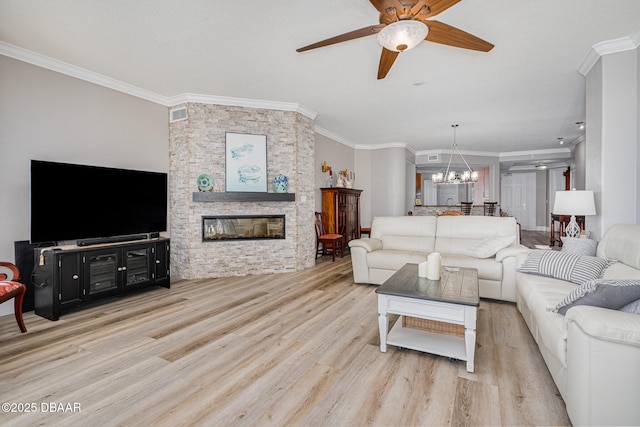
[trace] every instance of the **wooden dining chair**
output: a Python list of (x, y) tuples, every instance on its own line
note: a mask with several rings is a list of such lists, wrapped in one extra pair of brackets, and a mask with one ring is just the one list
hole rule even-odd
[(14, 264), (6, 262), (0, 262), (0, 304), (13, 298), (14, 298), (14, 308), (15, 318), (22, 333), (27, 332), (27, 330), (22, 317), (22, 305), (27, 286), (16, 281), (20, 279), (20, 273), (18, 269)]
[(322, 214), (319, 212), (315, 212), (316, 245), (316, 257), (331, 253), (334, 263), (336, 254), (339, 254), (342, 258), (344, 255), (344, 235), (338, 234), (326, 233), (322, 221)]

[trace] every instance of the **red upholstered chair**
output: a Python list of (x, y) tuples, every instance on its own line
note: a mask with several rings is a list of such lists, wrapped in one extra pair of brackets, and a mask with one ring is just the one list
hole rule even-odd
[(6, 262), (0, 262), (0, 303), (7, 301), (14, 297), (14, 306), (15, 318), (22, 333), (26, 332), (27, 330), (23, 321), (22, 312), (22, 304), (26, 289), (25, 285), (14, 280), (20, 279), (20, 273), (17, 267), (13, 264)]
[(339, 254), (342, 258), (344, 255), (344, 237), (340, 234), (327, 234), (325, 231), (320, 211), (315, 213), (316, 243), (316, 256), (328, 254), (330, 251), (334, 262), (336, 254)]

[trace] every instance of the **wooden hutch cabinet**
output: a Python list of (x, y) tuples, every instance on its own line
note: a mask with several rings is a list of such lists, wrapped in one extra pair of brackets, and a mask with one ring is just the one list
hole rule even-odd
[(360, 195), (363, 190), (340, 188), (321, 188), (322, 194), (322, 220), (326, 233), (332, 233), (343, 234), (347, 243), (351, 240), (360, 238), (360, 228), (361, 224), (360, 217)]

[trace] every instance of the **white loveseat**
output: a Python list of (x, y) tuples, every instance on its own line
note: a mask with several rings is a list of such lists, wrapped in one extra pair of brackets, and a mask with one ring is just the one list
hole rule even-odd
[[(518, 272), (516, 277), (517, 287), (517, 306), (536, 341), (549, 370), (565, 402), (568, 415), (574, 425), (640, 425), (640, 315), (596, 306), (578, 305), (568, 309), (564, 315), (547, 310), (554, 307), (579, 285), (554, 278)], [(619, 261), (604, 270), (603, 279), (640, 279), (640, 225), (616, 225), (607, 231), (597, 246), (597, 257)]]
[(470, 216), (399, 216), (373, 218), (370, 238), (349, 241), (355, 283), (382, 284), (406, 263), (419, 263), (426, 260), (429, 253), (438, 252), (442, 255), (442, 265), (476, 268), (478, 272), (480, 297), (498, 299), (515, 302), (515, 279), (517, 264), (516, 254), (528, 252), (527, 248), (519, 244), (519, 233), (515, 219), (508, 217)]

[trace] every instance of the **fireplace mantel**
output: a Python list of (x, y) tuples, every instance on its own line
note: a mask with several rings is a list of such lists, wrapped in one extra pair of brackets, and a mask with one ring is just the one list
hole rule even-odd
[(193, 202), (254, 202), (269, 201), (278, 202), (295, 201), (295, 193), (278, 193), (256, 192), (193, 192)]

